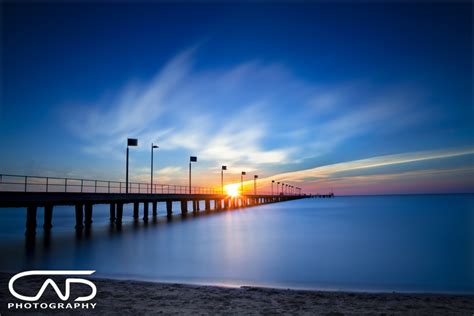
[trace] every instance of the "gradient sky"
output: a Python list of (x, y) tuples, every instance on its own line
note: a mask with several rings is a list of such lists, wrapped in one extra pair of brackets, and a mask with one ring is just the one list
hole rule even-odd
[(93, 4), (6, 4), (2, 2), (0, 138), (0, 173), (124, 180), (126, 137), (139, 138), (139, 147), (131, 148), (131, 180), (149, 181), (150, 145), (153, 141), (161, 147), (155, 151), (155, 183), (186, 184), (189, 155), (199, 156), (193, 170), (195, 185), (207, 186), (220, 184), (220, 165), (227, 164), (226, 182), (239, 181), (241, 171), (260, 175), (260, 190), (268, 190), (271, 178), (305, 188), (305, 192), (324, 192), (332, 189), (338, 194), (474, 192), (472, 3), (366, 4), (355, 3), (239, 4), (168, 4), (152, 3), (135, 5), (123, 3)]

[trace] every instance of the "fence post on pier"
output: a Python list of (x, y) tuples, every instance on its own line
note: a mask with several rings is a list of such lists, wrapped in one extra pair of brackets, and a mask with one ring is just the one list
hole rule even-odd
[(81, 204), (76, 204), (75, 207), (75, 211), (76, 223), (75, 228), (78, 229), (82, 229), (83, 227), (83, 205)]
[(167, 200), (166, 203), (167, 212), (167, 216), (170, 217), (172, 216), (172, 202), (171, 200)]
[(115, 221), (116, 217), (115, 203), (110, 203), (110, 222), (113, 223)]
[(92, 214), (93, 206), (91, 203), (87, 203), (85, 206), (85, 227), (89, 229), (93, 221), (92, 220)]
[(149, 203), (150, 202), (146, 201), (144, 203), (144, 210), (143, 219), (145, 222), (148, 221), (148, 217)]
[(51, 204), (46, 204), (44, 208), (44, 223), (43, 228), (46, 230), (48, 230), (52, 228), (52, 221), (53, 205)]
[(133, 218), (136, 220), (138, 219), (139, 215), (139, 204), (138, 202), (134, 202), (133, 214)]
[(152, 202), (152, 207), (153, 217), (156, 217), (157, 215), (157, 202), (156, 200)]
[(36, 232), (36, 222), (37, 206), (35, 205), (30, 205), (32, 206), (28, 206), (27, 211), (26, 226), (26, 230), (25, 235), (34, 235)]

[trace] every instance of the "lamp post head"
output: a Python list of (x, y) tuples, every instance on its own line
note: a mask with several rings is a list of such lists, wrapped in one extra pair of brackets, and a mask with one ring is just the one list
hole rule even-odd
[(137, 146), (138, 144), (138, 139), (134, 138), (127, 138), (127, 146)]
[(222, 168), (222, 170), (227, 170), (227, 166), (223, 165)]
[(241, 175), (246, 175), (246, 173), (247, 172), (243, 171), (242, 170)]
[(272, 183), (276, 182), (274, 181), (276, 180), (272, 180)]
[(152, 143), (152, 148), (155, 149), (155, 148), (159, 148), (159, 146), (157, 145), (153, 145)]
[(197, 162), (197, 157), (195, 156), (190, 156), (190, 162)]
[(258, 177), (258, 175), (254, 175), (254, 179), (257, 179)]

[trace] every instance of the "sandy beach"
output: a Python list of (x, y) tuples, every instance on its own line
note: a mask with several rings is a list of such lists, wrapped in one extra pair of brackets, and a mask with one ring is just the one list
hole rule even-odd
[[(8, 291), (8, 281), (11, 274), (1, 273), (0, 278), (2, 285), (1, 306), (0, 311), (2, 315), (25, 313), (48, 314), (52, 313), (71, 314), (141, 315), (162, 313), (167, 314), (302, 314), (306, 315), (317, 314), (331, 315), (354, 314), (470, 315), (474, 314), (474, 296), (466, 295), (380, 293), (365, 293), (289, 290), (252, 287), (230, 288), (222, 287), (144, 282), (128, 280), (94, 279), (98, 292), (93, 301), (96, 305), (94, 309), (54, 310), (33, 309), (17, 311), (8, 308), (8, 302), (20, 302), (12, 297)], [(15, 286), (19, 292), (35, 295), (45, 279), (31, 279)], [(50, 302), (59, 302), (55, 294), (50, 288), (44, 294), (41, 301)], [(76, 296), (85, 288), (70, 288)], [(63, 290), (62, 280), (54, 278)]]

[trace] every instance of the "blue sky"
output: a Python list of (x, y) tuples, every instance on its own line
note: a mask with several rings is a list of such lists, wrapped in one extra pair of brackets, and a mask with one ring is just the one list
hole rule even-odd
[(0, 111), (1, 173), (80, 177), (123, 180), (126, 137), (137, 137), (140, 146), (131, 150), (131, 178), (138, 181), (149, 181), (150, 142), (160, 145), (155, 156), (156, 182), (186, 184), (188, 155), (197, 155), (199, 160), (194, 169), (196, 185), (217, 185), (220, 180), (220, 165), (228, 164), (227, 181), (239, 181), (241, 169), (260, 176), (262, 189), (267, 189), (270, 178), (288, 182), (314, 192), (332, 189), (343, 194), (446, 192), (472, 192), (474, 188), (472, 73), (472, 3), (381, 4), (339, 3), (257, 4), (168, 4), (152, 3), (135, 5), (123, 3), (95, 4), (2, 4), (2, 83)]

